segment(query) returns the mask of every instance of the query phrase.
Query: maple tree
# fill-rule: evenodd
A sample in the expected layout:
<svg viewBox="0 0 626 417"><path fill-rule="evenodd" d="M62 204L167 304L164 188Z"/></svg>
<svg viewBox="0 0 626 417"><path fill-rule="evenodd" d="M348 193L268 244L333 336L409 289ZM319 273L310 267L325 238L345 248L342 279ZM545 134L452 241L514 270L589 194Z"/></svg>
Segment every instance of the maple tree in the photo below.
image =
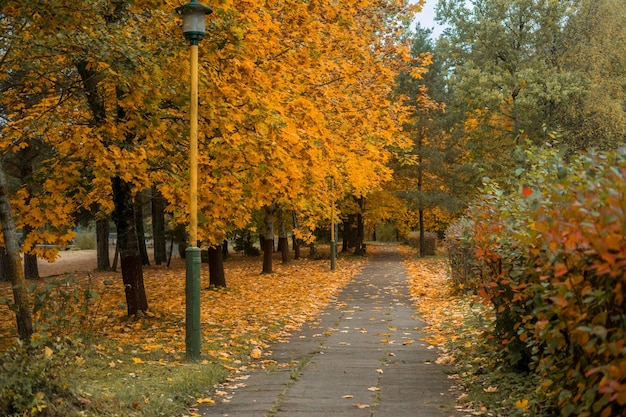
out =
<svg viewBox="0 0 626 417"><path fill-rule="evenodd" d="M201 49L200 237L206 246L217 247L231 231L246 227L254 211L272 205L305 214L307 228L328 217L326 178L334 177L338 196L351 193L361 198L388 177L389 146L403 144L401 125L406 109L388 99L394 76L409 60L406 47L395 40L397 30L420 6L398 1L383 3L360 1L353 4L249 3L212 5L216 9ZM34 4L20 0L2 7L4 80L20 75L20 84L8 83L3 99L2 153L34 148L27 140L39 139L50 154L33 166L32 177L44 179L35 193L23 187L11 195L18 226L32 228L23 248L52 259L57 249L72 240L75 212L89 210L101 221L112 215L116 225L129 315L147 309L133 204L139 192L151 186L163 195L175 223L186 223L187 188L185 101L187 65L186 51L170 1L73 3L62 0L50 0Z"/></svg>

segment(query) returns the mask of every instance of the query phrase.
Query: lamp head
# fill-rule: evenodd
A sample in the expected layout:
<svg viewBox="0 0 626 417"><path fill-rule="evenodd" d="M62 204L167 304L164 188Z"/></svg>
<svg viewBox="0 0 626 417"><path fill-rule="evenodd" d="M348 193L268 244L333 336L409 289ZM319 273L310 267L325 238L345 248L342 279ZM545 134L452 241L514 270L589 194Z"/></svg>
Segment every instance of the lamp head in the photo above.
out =
<svg viewBox="0 0 626 417"><path fill-rule="evenodd" d="M206 21L205 16L208 14L212 13L212 9L204 5L197 2L197 0L190 0L190 2L175 9L178 14L182 15L183 23L183 35L189 40L191 45L197 45L204 36L205 32Z"/></svg>

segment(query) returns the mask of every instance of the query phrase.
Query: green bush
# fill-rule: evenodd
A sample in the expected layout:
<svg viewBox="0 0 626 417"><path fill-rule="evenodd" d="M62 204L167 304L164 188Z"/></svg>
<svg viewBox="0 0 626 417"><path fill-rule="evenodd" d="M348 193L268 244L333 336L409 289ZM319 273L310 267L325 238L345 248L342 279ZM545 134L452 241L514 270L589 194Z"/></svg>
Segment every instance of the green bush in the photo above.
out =
<svg viewBox="0 0 626 417"><path fill-rule="evenodd" d="M626 310L624 300L626 278L626 154L608 153L575 157L567 162L554 151L532 149L522 155L524 167L517 170L517 181L502 185L487 181L485 196L468 210L466 224L450 228L447 236L448 246L457 249L451 262L457 280L478 293L493 306L496 316L494 336L506 358L519 368L532 370L541 377L543 390L555 413L565 416L613 416L626 414ZM457 254L464 244L472 248L472 256ZM458 256L464 257L466 263L459 263Z"/></svg>
<svg viewBox="0 0 626 417"><path fill-rule="evenodd" d="M85 250L92 249L96 249L96 238L95 233L91 232L81 232L75 236L74 241L76 246L81 249Z"/></svg>
<svg viewBox="0 0 626 417"><path fill-rule="evenodd" d="M0 360L0 415L21 417L36 416L76 416L80 415L81 404L66 383L67 379L64 375L76 364L77 348L73 343L66 341L55 343L49 343L42 345L17 345L1 355Z"/></svg>
<svg viewBox="0 0 626 417"><path fill-rule="evenodd" d="M424 248L423 253L428 256L432 256L436 255L437 243L438 237L436 233L428 232L424 232ZM419 232L411 232L407 238L407 242L410 246L415 248L420 249L420 236Z"/></svg>
<svg viewBox="0 0 626 417"><path fill-rule="evenodd" d="M467 218L462 218L450 225L446 234L447 237L444 242L445 249L450 263L451 277L452 283L455 290L459 290L473 292L476 288L474 265L475 265L474 251L469 239L473 223Z"/></svg>

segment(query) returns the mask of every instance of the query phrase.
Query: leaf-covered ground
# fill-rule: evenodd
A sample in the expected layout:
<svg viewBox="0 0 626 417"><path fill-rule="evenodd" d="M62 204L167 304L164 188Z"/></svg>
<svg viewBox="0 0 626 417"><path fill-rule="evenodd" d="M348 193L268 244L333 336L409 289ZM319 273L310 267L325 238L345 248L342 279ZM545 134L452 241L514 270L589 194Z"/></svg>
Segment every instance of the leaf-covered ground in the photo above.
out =
<svg viewBox="0 0 626 417"><path fill-rule="evenodd" d="M275 258L273 274L261 274L261 258L243 258L234 256L225 261L227 289L208 288L208 269L206 263L202 265L201 319L202 323L202 361L196 364L185 362L185 277L184 262L178 261L169 268L152 266L144 269L144 279L150 310L139 318L127 318L120 272L98 272L76 276L76 282L65 277L49 278L32 284L33 304L43 306L37 314L41 330L33 339L53 349L44 351L43 356L54 358L66 353L59 342L66 338L73 341L82 348L76 351L71 370L66 375L82 403L96 415L142 416L161 415L178 415L186 405L198 400L207 402L208 389L229 372L254 366L271 367L273 362L265 359L270 343L285 340L308 320L312 320L328 302L364 265L365 259L348 256L338 260L336 271L330 271L328 259L316 261L302 259L283 265ZM0 305L0 340L3 350L16 343L15 318L6 305ZM11 299L10 284L1 283L0 298ZM196 386L184 387L191 379L198 381ZM173 403L180 407L163 408ZM106 410L99 414L94 409Z"/></svg>
<svg viewBox="0 0 626 417"><path fill-rule="evenodd" d="M367 259L346 256L338 261L336 272L329 271L329 260L299 260L283 266L276 258L273 275L260 274L261 258L241 258L235 256L225 262L228 288L222 289L208 288L207 266L203 264L202 317L202 361L194 363L185 361L185 281L184 262L178 261L170 267L146 267L144 276L150 309L144 316L127 318L120 273L104 272L79 275L74 282L64 277L49 278L33 284L31 291L35 305L43 307L37 313L42 330L33 338L42 345L39 360L62 359L62 374L73 395L68 401L95 416L169 416L190 415L189 406L196 402L211 403L221 391L211 392L211 387L231 374L232 384L243 383L238 378L254 367L272 368L277 365L268 358L271 343L285 340L308 320L313 320L330 299L362 268ZM541 407L533 393L535 382L506 370L506 366L494 359L497 347L488 343L484 332L492 327L492 315L488 308L473 302L472 297L453 293L449 283L447 260L439 257L416 258L407 247L401 247L406 259L404 264L409 274L411 291L416 307L427 322L428 342L440 351L439 363L450 365L454 372L449 376L466 389L459 396L459 410L463 415L512 416L528 416ZM3 351L15 343L16 334L13 316L6 305L0 305L0 340ZM4 282L0 286L0 298L10 298L10 286ZM368 253L376 252L377 246L369 245ZM48 408L62 404L48 401ZM70 349L63 340L71 340Z"/></svg>
<svg viewBox="0 0 626 417"><path fill-rule="evenodd" d="M496 416L503 417L541 415L532 411L541 409L539 390L541 385L527 375L510 371L508 367L497 359L497 346L491 342L487 332L493 328L493 312L470 295L455 293L449 279L449 268L447 259L442 257L416 258L408 256L404 263L411 278L410 288L413 299L420 313L428 323L426 330L430 335L425 341L438 348L440 354L438 363L450 365L454 373L449 376L460 386L464 388L458 399L460 413L465 416Z"/></svg>

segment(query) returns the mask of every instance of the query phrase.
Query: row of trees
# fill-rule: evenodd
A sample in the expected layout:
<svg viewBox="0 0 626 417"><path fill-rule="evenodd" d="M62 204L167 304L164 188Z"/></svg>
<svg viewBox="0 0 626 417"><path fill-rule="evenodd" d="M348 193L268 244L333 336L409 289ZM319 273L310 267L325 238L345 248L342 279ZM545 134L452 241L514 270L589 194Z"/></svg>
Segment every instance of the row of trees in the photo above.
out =
<svg viewBox="0 0 626 417"><path fill-rule="evenodd" d="M2 243L8 255L20 337L27 340L32 332L19 255L55 257L54 247L69 244L78 218L86 213L106 225L110 217L116 224L122 272L129 316L147 309L135 212L137 196L149 188L158 199L162 196L175 224L187 223L187 146L188 66L187 49L172 9L179 5L167 0L72 2L66 0L14 1L3 4L0 13L0 124ZM392 175L387 165L391 152L409 143L401 128L410 111L402 100L392 100L391 90L397 73L411 67L420 68L427 63L414 60L397 36L419 7L399 0L383 1L362 0L353 2L222 2L214 4L207 36L200 46L200 66L199 239L207 246L218 246L229 232L246 226L255 212L265 213L267 238L274 235L272 218L279 210L298 212L301 234L329 220L331 206L346 196L361 199ZM19 243L14 230L23 230L23 241Z"/></svg>
<svg viewBox="0 0 626 417"><path fill-rule="evenodd" d="M436 41L428 29L406 30L418 7L399 0L349 2L245 2L213 4L207 37L200 45L200 241L215 248L234 230L245 228L259 215L265 220L263 234L269 241L274 236L274 219L291 218L298 237L321 225L328 227L332 205L369 223L392 220L398 230L445 230L445 223L471 200L483 176L497 177L514 170L513 150L517 144L555 142L571 151L589 148L615 148L624 143L626 120L624 113L625 2L578 0L556 2L531 0L440 0L438 18L449 27ZM137 225L137 197L150 192L159 226L166 210L180 226L187 222L187 49L172 11L178 4L164 0L70 2L65 0L15 1L3 5L0 14L0 118L1 188L3 243L16 266L20 249L25 254L27 268L34 256L55 257L45 245L66 245L72 238L72 228L83 214L98 220L100 236L106 236L109 218L116 223L129 315L146 308ZM24 241L20 247L10 229L22 229ZM271 272L271 257L265 258L263 271ZM284 226L277 223L278 234L284 237ZM19 281L17 265L10 274Z"/></svg>

